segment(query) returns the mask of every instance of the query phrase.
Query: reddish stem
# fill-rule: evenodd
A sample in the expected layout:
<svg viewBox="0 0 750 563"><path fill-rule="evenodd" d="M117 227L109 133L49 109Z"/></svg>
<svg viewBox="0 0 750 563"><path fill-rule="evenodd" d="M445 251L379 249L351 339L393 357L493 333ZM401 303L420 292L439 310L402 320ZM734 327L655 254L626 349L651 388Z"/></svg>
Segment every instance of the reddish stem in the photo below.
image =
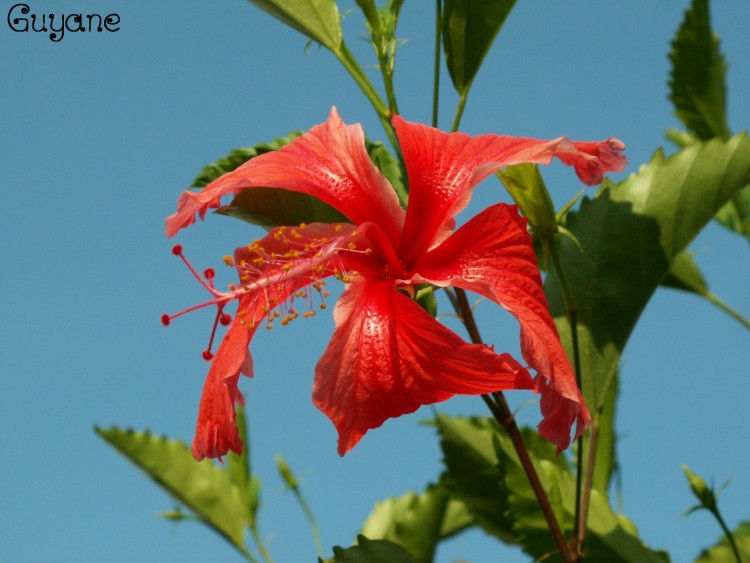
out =
<svg viewBox="0 0 750 563"><path fill-rule="evenodd" d="M573 563L575 560L566 541L565 537L552 508L546 493L531 459L519 428L502 392L495 392L492 396L482 395L483 399L490 409L497 422L507 430L517 454L522 467L530 483L557 547L565 563ZM464 289L456 288L457 312L466 328L473 343L483 343Z"/></svg>

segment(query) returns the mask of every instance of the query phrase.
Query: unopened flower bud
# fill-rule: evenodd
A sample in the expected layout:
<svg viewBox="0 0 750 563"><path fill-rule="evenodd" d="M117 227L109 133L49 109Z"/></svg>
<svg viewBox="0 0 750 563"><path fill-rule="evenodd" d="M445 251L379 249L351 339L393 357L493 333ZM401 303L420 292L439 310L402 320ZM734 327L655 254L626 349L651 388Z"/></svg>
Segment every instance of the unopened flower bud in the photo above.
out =
<svg viewBox="0 0 750 563"><path fill-rule="evenodd" d="M557 221L553 203L536 164L523 163L511 166L497 173L502 182L519 207L520 211L528 220L530 226L534 233L543 239L551 238L557 231Z"/></svg>

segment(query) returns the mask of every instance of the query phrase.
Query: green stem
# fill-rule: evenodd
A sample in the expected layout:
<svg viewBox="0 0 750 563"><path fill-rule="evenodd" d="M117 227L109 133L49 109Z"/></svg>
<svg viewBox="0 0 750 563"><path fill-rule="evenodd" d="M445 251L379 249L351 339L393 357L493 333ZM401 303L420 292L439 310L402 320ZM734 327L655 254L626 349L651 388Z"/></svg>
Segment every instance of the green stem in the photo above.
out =
<svg viewBox="0 0 750 563"><path fill-rule="evenodd" d="M713 304L718 307L739 322L746 328L750 330L750 321L732 308L720 298L711 292L709 291L704 294L706 298Z"/></svg>
<svg viewBox="0 0 750 563"><path fill-rule="evenodd" d="M313 514L300 491L298 487L294 487L292 490L300 505L310 526L317 554L320 559L323 560L324 556L318 527Z"/></svg>
<svg viewBox="0 0 750 563"><path fill-rule="evenodd" d="M441 61L441 44L442 40L441 36L442 30L442 0L436 0L436 18L435 41L434 71L433 92L432 119L432 126L437 128L438 124L439 93Z"/></svg>
<svg viewBox="0 0 750 563"><path fill-rule="evenodd" d="M451 129L453 132L457 131L465 108L467 102L468 92L468 88L461 94L459 100L453 122Z"/></svg>
<svg viewBox="0 0 750 563"><path fill-rule="evenodd" d="M744 235L747 239L750 243L750 223L745 219L748 215L748 211L745 207L739 192L734 194L731 200L739 219Z"/></svg>
<svg viewBox="0 0 750 563"><path fill-rule="evenodd" d="M497 422L507 430L524 471L527 476L560 554L565 563L572 563L574 560L564 535L531 459L519 428L502 392L496 392L491 395L482 395L483 399L489 408ZM473 343L480 344L482 340L465 291L460 288L455 288L455 294L456 312L460 317Z"/></svg>
<svg viewBox="0 0 750 563"><path fill-rule="evenodd" d="M579 436L577 452L576 492L574 527L573 537L574 537L575 552L580 555L583 549L586 535L589 495L586 491L590 489L593 476L593 465L595 458L591 454L595 449L594 439L595 435L592 433L589 442L590 449L586 471L587 478L584 484L584 444L583 435ZM571 331L575 376L578 387L583 392L580 361L580 355L577 328L577 307L573 293L565 275L561 260L557 250L557 244L553 237L548 245L549 253L562 290Z"/></svg>
<svg viewBox="0 0 750 563"><path fill-rule="evenodd" d="M390 120L392 116L391 111L382 99L346 45L343 40L338 50L333 51L334 54L350 75L354 80L371 103L377 114L403 168L403 157L396 137L395 132Z"/></svg>
<svg viewBox="0 0 750 563"><path fill-rule="evenodd" d="M599 435L599 418L602 410L598 410L596 418L592 421L589 438L589 448L582 491L580 514L578 519L580 528L583 532L580 536L573 536L578 538L576 542L577 552L581 556L584 545L586 527L590 502L590 496L592 487L595 465ZM577 487L582 472L580 464L577 471ZM579 465L582 460L582 455L579 455ZM581 449L579 445L579 454Z"/></svg>
<svg viewBox="0 0 750 563"><path fill-rule="evenodd" d="M254 526L250 526L251 534L256 547L262 558L266 563L273 563L273 559L265 546L259 534L257 527L253 525ZM256 561L251 555L251 561L255 562Z"/></svg>
<svg viewBox="0 0 750 563"><path fill-rule="evenodd" d="M382 76L390 113L392 115L399 113L393 85L392 76L393 69L387 50L385 53L381 52L379 48L376 48L376 54L378 58L379 67L381 71Z"/></svg>
<svg viewBox="0 0 750 563"><path fill-rule="evenodd" d="M710 510L715 517L720 525L726 536L732 549L735 558L738 563L743 563L738 549L732 534L729 529L719 512L717 507L715 510Z"/></svg>

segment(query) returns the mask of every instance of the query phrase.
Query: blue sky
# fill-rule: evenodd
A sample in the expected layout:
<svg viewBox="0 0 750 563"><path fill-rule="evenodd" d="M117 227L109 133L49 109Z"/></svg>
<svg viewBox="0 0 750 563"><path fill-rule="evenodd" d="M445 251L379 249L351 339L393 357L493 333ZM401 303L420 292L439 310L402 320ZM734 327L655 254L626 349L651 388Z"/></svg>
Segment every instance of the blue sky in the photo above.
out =
<svg viewBox="0 0 750 563"><path fill-rule="evenodd" d="M265 141L322 122L335 104L346 122L362 122L369 137L385 137L371 108L333 57L246 2L61 0L29 2L34 13L119 13L120 32L67 35L57 44L43 34L13 33L5 18L14 2L0 1L0 89L2 189L5 196L0 226L1 287L0 466L1 526L4 561L164 561L235 560L232 549L198 525L162 522L153 515L173 506L169 498L92 433L93 424L144 428L190 441L207 365L199 358L213 322L211 311L197 312L164 329L157 319L204 299L203 291L170 253L162 222L201 167L237 147ZM720 503L731 527L749 516L750 484L749 333L733 320L698 298L660 289L639 323L624 355L618 420L623 508L651 546L670 550L674 561L687 561L720 536L717 526L703 513L682 517L694 502L680 469L682 463L717 483L733 478ZM630 174L664 141L663 130L677 124L667 99L668 43L688 1L551 3L520 0L473 85L461 129L472 134L491 132L546 138L565 135L582 141L617 136L626 143ZM310 402L313 368L333 330L331 316L259 334L253 343L256 378L241 383L248 402L255 466L265 486L260 528L279 562L313 560L315 551L303 517L278 478L272 456L279 451L301 478L326 546L349 544L377 499L421 489L440 473L440 453L432 430L419 423L431 415L427 408L373 430L343 459L336 454L335 430ZM411 0L404 7L398 35L408 40L400 50L395 77L400 108L407 120L430 121L433 2ZM741 0L714 1L713 21L729 63L729 122L736 133L750 122L749 4ZM692 246L713 290L746 315L750 315L748 243L711 224ZM262 231L225 217L211 217L176 237L197 267L219 266L221 257ZM437 561L526 561L521 553L473 531L440 547ZM517 326L499 310L484 302L478 309L482 332L499 349L517 352ZM345 36L360 60L374 62L358 12L346 15ZM544 174L561 202L580 189L574 174L559 165ZM485 414L480 399L462 396L438 407L448 413ZM440 126L449 127L457 99L444 73ZM490 182L476 190L474 209L506 197ZM520 417L534 424L537 408L524 407ZM219 284L231 281L230 272L220 269Z"/></svg>

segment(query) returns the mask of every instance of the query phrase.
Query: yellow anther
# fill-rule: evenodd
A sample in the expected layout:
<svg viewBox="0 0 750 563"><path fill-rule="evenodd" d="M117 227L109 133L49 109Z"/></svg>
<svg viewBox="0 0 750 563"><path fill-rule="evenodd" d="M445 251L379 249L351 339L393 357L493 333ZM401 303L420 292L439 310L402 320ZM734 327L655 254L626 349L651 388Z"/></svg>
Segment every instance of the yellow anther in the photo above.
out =
<svg viewBox="0 0 750 563"><path fill-rule="evenodd" d="M273 328L273 323L270 323L270 322L266 325L266 329L270 330L271 329Z"/></svg>
<svg viewBox="0 0 750 563"><path fill-rule="evenodd" d="M351 250L355 250L356 248L356 244L352 242L349 242L347 245L347 247Z"/></svg>
<svg viewBox="0 0 750 563"><path fill-rule="evenodd" d="M341 232L342 228L343 229L342 225L339 224L335 226L334 230L337 232Z"/></svg>
<svg viewBox="0 0 750 563"><path fill-rule="evenodd" d="M228 255L227 255L223 257L223 260L225 264L226 265L231 267L236 266L232 257Z"/></svg>

